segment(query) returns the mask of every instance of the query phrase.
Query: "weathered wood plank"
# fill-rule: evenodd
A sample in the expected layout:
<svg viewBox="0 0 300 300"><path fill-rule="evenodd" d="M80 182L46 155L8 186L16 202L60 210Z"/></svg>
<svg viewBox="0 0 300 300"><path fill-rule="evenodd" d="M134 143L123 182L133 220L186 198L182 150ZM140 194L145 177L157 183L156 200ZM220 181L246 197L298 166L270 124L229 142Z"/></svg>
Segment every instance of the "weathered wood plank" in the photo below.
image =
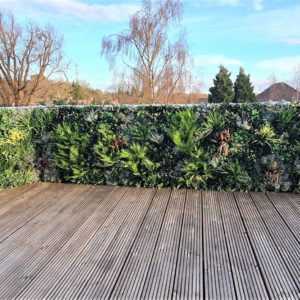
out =
<svg viewBox="0 0 300 300"><path fill-rule="evenodd" d="M33 209L39 205L43 200L43 196L42 198L43 193L47 193L48 189L53 189L53 185L47 184L42 184L44 185L39 185L28 191L27 193L21 194L10 201L7 204L0 207L0 228L5 225L16 217L22 214L29 209Z"/></svg>
<svg viewBox="0 0 300 300"><path fill-rule="evenodd" d="M19 236L22 231L18 231L29 222L34 219L40 214L47 210L54 205L56 201L60 199L66 192L71 190L67 186L59 185L53 185L43 193L38 195L31 200L36 200L37 204L35 206L31 207L24 211L17 214L0 228L0 243L15 233ZM19 242L23 241L25 236L21 234L21 238L18 239Z"/></svg>
<svg viewBox="0 0 300 300"><path fill-rule="evenodd" d="M161 228L161 225L163 221L170 196L171 190L167 189L161 189L163 190L158 190L154 198L135 241L132 247L120 274L119 277L115 277L116 283L109 288L112 290L111 299L140 299L144 284L154 251Z"/></svg>
<svg viewBox="0 0 300 300"><path fill-rule="evenodd" d="M135 233L138 229L155 191L155 190L136 189L130 188L124 197L118 208L115 212L103 225L92 238L85 249L81 252L75 263L71 267L63 278L56 283L46 296L49 298L93 298L88 294L100 292L99 287L104 281L106 272L110 272L110 268L117 266L117 260L121 258L116 253L126 245L132 243L130 235Z"/></svg>
<svg viewBox="0 0 300 300"><path fill-rule="evenodd" d="M246 228L259 265L267 287L272 299L297 299L299 291L296 284L278 250L275 243L258 211L249 194L243 193L235 193L236 200Z"/></svg>
<svg viewBox="0 0 300 300"><path fill-rule="evenodd" d="M295 194L289 193L290 194L286 194L286 197L297 211L300 215L300 196L299 194Z"/></svg>
<svg viewBox="0 0 300 300"><path fill-rule="evenodd" d="M28 184L14 188L6 189L0 192L0 206L2 206L9 202L13 201L13 199L35 188L36 188L42 184L40 183L36 183L32 184Z"/></svg>
<svg viewBox="0 0 300 300"><path fill-rule="evenodd" d="M224 227L225 236L227 241L228 249L232 267L232 272L235 284L238 299L268 299L269 296L267 291L256 261L255 254L252 249L250 242L236 203L232 193L217 193L217 201L219 204Z"/></svg>
<svg viewBox="0 0 300 300"><path fill-rule="evenodd" d="M78 258L78 256L83 250L99 229L113 212L116 207L123 198L127 190L127 188L116 187L113 191L109 193L109 189L103 201L93 213L83 224L73 236L57 253L39 274L35 277L33 281L24 288L24 290L20 290L16 298L23 299L27 299L31 298L38 299L45 299L47 294L65 275L71 266ZM106 229L111 230L110 224L106 223Z"/></svg>
<svg viewBox="0 0 300 300"><path fill-rule="evenodd" d="M290 203L285 194L267 193L267 195L274 206L285 221L285 222L293 233L296 238L300 244L300 224L299 218L300 218L299 214L295 209Z"/></svg>
<svg viewBox="0 0 300 300"><path fill-rule="evenodd" d="M37 236L38 243L34 243L34 246L30 248L26 248L23 254L19 257L8 257L0 262L0 277L6 276L5 279L0 282L0 298L13 298L17 292L29 283L57 252L69 240L82 224L91 214L99 204L99 201L95 199L95 194L106 192L89 186L81 187L83 193L78 193L77 200L74 196L74 205L70 205L66 210L62 209L59 211L65 220L64 226L52 233L44 243L41 242Z"/></svg>
<svg viewBox="0 0 300 300"><path fill-rule="evenodd" d="M278 212L272 204L267 196L261 193L251 193L250 196L251 196L273 239L280 253L289 269L294 280L300 291L300 244L290 230ZM300 215L299 217L299 231L300 229Z"/></svg>
<svg viewBox="0 0 300 300"><path fill-rule="evenodd" d="M181 237L178 261L175 278L175 283L173 291L173 298L178 299L203 299L204 295L203 286L203 252L202 246L203 242L202 231L202 201L201 192L193 190L188 190L187 193L185 209Z"/></svg>
<svg viewBox="0 0 300 300"><path fill-rule="evenodd" d="M173 190L170 199L166 214L164 220L158 242L154 252L150 267L144 284L144 287L141 298L145 299L170 299L172 296L177 260L178 256L181 231L186 195L186 190Z"/></svg>
<svg viewBox="0 0 300 300"><path fill-rule="evenodd" d="M299 238L300 224L298 205L299 196L291 194L234 193L206 192L162 189L158 190L115 187L53 184L48 183L0 192L0 246L0 299L126 299L168 299L172 298L183 299L300 299L299 284Z"/></svg>
<svg viewBox="0 0 300 300"><path fill-rule="evenodd" d="M232 299L236 298L235 286L234 285L230 259L228 252L220 211L218 205L217 194L214 192L203 192L203 236L204 258L205 294L205 299Z"/></svg>

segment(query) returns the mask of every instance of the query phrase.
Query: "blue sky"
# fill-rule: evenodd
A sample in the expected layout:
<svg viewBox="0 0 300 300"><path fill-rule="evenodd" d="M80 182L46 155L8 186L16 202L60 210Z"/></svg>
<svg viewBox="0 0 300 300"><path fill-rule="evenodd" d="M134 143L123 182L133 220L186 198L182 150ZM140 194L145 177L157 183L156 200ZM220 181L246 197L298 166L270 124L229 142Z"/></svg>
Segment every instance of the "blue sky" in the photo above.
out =
<svg viewBox="0 0 300 300"><path fill-rule="evenodd" d="M221 62L232 72L232 79L234 80L240 66L243 66L254 82L256 91L260 91L270 83L270 76L273 72L279 81L287 81L291 80L293 69L300 64L300 0L187 0L183 1L185 9L182 25L186 28L188 42L190 46L190 54L194 60L194 73L205 83L203 90L207 90L211 84ZM105 59L100 56L101 41L103 36L118 32L127 27L129 16L139 9L141 1L98 0L0 0L0 10L13 12L21 23L29 19L42 23L51 23L64 34L66 55L72 62L72 66L69 71L69 80L74 79L76 73L74 65L78 65L79 79L87 81L95 88L108 89L112 82L113 74L109 69Z"/></svg>

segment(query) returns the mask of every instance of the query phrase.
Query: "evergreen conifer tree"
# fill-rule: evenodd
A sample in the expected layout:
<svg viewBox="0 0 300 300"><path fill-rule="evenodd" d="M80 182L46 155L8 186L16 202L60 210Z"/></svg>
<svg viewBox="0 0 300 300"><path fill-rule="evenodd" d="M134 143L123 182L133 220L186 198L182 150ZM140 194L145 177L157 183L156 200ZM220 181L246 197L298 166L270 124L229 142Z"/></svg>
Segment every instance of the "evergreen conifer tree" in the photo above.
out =
<svg viewBox="0 0 300 300"><path fill-rule="evenodd" d="M253 92L254 89L250 80L250 74L246 75L244 69L240 68L239 74L237 76L236 80L234 84L234 102L238 103L243 102L254 102L256 101L256 97L254 91Z"/></svg>
<svg viewBox="0 0 300 300"><path fill-rule="evenodd" d="M210 94L209 92L208 102L211 103L219 103L226 102L228 103L232 102L234 97L233 84L230 78L231 74L223 65L220 65L220 69L214 80L214 86L209 89Z"/></svg>

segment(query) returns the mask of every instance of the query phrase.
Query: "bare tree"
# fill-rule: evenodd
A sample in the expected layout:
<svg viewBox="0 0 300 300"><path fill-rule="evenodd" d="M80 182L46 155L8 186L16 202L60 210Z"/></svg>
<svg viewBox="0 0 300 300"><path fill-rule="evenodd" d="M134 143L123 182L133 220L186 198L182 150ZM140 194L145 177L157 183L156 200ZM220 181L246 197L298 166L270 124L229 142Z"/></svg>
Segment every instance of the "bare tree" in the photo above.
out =
<svg viewBox="0 0 300 300"><path fill-rule="evenodd" d="M272 85L278 82L278 78L277 78L275 73L273 71L269 76L267 80L269 85Z"/></svg>
<svg viewBox="0 0 300 300"><path fill-rule="evenodd" d="M296 100L299 101L300 85L300 64L296 66L293 69L292 78L291 82L293 87L297 90L297 93Z"/></svg>
<svg viewBox="0 0 300 300"><path fill-rule="evenodd" d="M129 23L129 28L123 32L105 37L102 42L102 55L105 55L112 69L115 65L116 60L119 56L131 74L127 77L138 86L133 87L141 92L143 98L152 102L165 100L164 101L168 102L176 92L184 86L184 81L188 78L187 65L188 65L187 46L184 33L182 30L176 39L170 37L171 25L180 25L183 12L183 6L179 0L170 0L158 1L144 0L142 3L142 9L132 16Z"/></svg>
<svg viewBox="0 0 300 300"><path fill-rule="evenodd" d="M35 24L31 23L22 26L17 24L13 15L6 15L0 14L0 97L4 105L30 105L33 96L44 79L49 77L56 73L60 73L64 72L66 66L62 66L63 56L62 50L63 40L62 36L56 32L52 25L42 28Z"/></svg>

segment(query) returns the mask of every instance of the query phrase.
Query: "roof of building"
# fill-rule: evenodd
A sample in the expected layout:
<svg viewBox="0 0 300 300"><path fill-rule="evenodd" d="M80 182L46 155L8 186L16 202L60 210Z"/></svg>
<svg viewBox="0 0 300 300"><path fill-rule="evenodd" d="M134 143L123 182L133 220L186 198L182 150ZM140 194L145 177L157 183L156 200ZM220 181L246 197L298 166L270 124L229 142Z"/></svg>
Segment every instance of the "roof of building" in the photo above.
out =
<svg viewBox="0 0 300 300"><path fill-rule="evenodd" d="M299 99L300 93L300 92L295 89L287 84L283 82L279 82L281 83L276 83L272 85L261 93L256 96L257 101L279 101L284 100L289 101L295 99Z"/></svg>

